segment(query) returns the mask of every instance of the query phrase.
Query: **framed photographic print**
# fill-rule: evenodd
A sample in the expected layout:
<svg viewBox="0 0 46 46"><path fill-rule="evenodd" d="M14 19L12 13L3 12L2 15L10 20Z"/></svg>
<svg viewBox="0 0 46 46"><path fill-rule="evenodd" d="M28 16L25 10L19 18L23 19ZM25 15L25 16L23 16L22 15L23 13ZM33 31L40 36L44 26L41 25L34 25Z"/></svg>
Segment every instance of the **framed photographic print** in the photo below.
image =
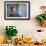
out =
<svg viewBox="0 0 46 46"><path fill-rule="evenodd" d="M26 20L30 19L30 2L28 1L5 1L4 4L4 19L9 20Z"/></svg>

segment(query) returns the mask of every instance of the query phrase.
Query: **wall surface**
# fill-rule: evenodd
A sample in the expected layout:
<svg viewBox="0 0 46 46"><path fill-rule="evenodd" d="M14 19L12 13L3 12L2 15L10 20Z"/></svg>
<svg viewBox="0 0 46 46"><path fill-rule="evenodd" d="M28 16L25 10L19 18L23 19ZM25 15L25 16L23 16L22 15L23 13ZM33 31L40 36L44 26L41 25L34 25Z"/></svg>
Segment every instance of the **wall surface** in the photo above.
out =
<svg viewBox="0 0 46 46"><path fill-rule="evenodd" d="M22 34L24 35L24 38L26 36L30 37L35 34L35 36L38 36L42 38L42 35L44 34L44 37L46 34L45 33L46 33L46 28L44 28L39 26L38 22L36 20L35 18L37 14L40 14L41 13L40 6L42 6L42 5L46 5L46 0L27 0L27 1L30 1L30 20L4 20L4 1L13 1L13 0L0 0L0 35L3 35L5 30L5 27L6 25L13 25L16 26L17 29L17 28L19 33L18 33L18 36L20 36L21 37ZM38 33L36 32L37 29L43 29L44 30L44 33ZM20 0L20 1L23 1L23 0ZM17 2L18 0L16 0ZM25 2L26 0L24 0ZM15 1L15 0L14 0ZM37 35L36 34L37 34Z"/></svg>

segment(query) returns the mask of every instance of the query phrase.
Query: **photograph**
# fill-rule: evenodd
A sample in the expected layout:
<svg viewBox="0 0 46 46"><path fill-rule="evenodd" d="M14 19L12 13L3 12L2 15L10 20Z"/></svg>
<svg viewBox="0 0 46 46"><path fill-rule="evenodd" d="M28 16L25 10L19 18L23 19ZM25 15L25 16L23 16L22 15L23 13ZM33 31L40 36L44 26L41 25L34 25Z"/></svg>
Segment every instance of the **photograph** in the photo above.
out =
<svg viewBox="0 0 46 46"><path fill-rule="evenodd" d="M9 20L26 20L30 19L30 2L28 1L5 1L4 4L4 19Z"/></svg>

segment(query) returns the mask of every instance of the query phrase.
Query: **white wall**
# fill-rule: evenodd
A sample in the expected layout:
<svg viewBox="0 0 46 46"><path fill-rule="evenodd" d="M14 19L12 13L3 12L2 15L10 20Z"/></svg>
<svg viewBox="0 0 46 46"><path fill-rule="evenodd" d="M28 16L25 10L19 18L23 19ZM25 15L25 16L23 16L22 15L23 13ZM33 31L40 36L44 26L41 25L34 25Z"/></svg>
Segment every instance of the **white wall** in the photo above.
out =
<svg viewBox="0 0 46 46"><path fill-rule="evenodd" d="M30 36L31 37L32 34L36 34L36 29L42 29L46 31L46 28L43 28L39 26L39 24L37 22L35 18L37 14L40 14L41 12L39 7L43 5L46 5L46 0L32 0L33 1L29 0L30 1L30 18L31 18L30 20L4 20L4 1L3 0L0 0L0 34L4 34L4 32L5 30L4 30L6 25L13 25L16 26L18 30L19 31L18 36L21 36L23 34L24 36L28 36L29 37ZM40 35L37 35L41 37ZM16 1L18 1L16 0ZM10 1L10 0L9 0ZM14 0L15 1L15 0Z"/></svg>

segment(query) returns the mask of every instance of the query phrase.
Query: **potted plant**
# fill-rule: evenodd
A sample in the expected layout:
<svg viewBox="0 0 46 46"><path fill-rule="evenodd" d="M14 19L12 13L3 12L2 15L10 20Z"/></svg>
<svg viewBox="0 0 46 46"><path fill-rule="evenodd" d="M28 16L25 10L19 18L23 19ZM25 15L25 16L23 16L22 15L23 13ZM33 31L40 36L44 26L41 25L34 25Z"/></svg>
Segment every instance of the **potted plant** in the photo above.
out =
<svg viewBox="0 0 46 46"><path fill-rule="evenodd" d="M41 26L46 27L46 14L42 14L35 17L37 18L35 19L39 20L39 21L41 25Z"/></svg>
<svg viewBox="0 0 46 46"><path fill-rule="evenodd" d="M46 6L42 6L40 7L42 11L42 14L41 14L37 16L36 17L37 21L38 19L39 21L41 25L41 26L46 27Z"/></svg>
<svg viewBox="0 0 46 46"><path fill-rule="evenodd" d="M12 36L17 36L18 31L17 30L15 26L6 26L6 30L5 28L6 32L5 33L9 40L11 40ZM8 42L9 42L9 41L8 40Z"/></svg>

